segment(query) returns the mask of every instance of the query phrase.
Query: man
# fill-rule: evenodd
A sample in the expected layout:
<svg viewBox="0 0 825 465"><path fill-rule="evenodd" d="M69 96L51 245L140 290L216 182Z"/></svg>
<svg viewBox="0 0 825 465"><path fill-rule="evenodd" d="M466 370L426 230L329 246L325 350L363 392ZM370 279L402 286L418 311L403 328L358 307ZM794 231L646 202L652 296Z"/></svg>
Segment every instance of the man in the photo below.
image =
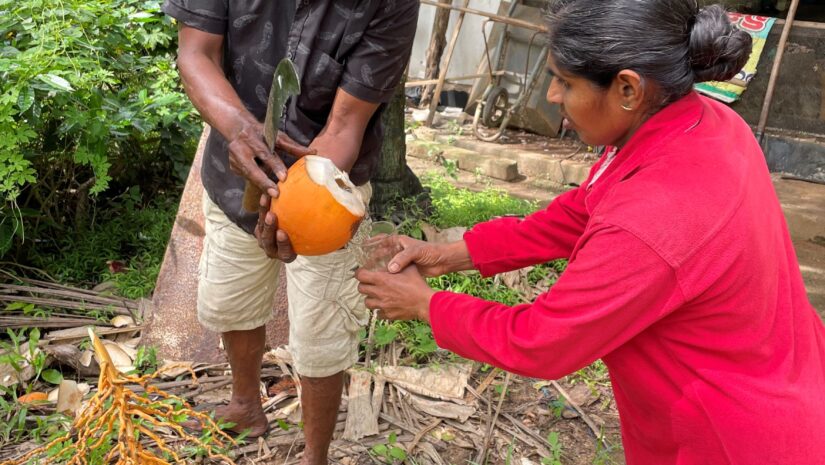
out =
<svg viewBox="0 0 825 465"><path fill-rule="evenodd" d="M312 153L329 158L352 178L368 201L371 190L368 181L376 168L382 140L380 113L391 97L409 60L417 19L418 0L367 1L297 0L166 0L163 10L180 22L178 68L188 96L212 129L206 145L202 171L206 236L199 274L198 317L204 327L222 334L233 374L233 390L230 403L216 411L216 416L236 424L235 431L249 430L251 438L265 434L268 425L259 398L260 367L265 343L265 322L271 317L278 273L286 267L290 323L290 349L301 380L301 398L306 444L302 464L324 464L334 428L343 386L343 371L358 359L358 331L369 317L350 271L356 266L353 255L343 249L321 257L295 257L286 234L277 228L277 219L268 210L269 198L277 196L277 186L271 175L284 180L287 168L298 157ZM302 94L288 102L274 155L264 144L262 124L275 65L286 55L295 63L301 80ZM246 179L264 191L260 214L246 212L241 204Z"/></svg>

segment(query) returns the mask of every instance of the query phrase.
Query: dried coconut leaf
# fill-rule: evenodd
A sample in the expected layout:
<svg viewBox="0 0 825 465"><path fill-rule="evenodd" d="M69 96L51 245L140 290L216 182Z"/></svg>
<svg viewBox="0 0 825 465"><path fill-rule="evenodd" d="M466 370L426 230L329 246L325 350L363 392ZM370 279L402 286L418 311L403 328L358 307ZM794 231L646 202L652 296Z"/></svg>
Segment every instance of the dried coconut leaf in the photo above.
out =
<svg viewBox="0 0 825 465"><path fill-rule="evenodd" d="M464 234L468 229L465 227L453 227L440 230L434 226L424 222L421 222L420 227L427 241L434 243L447 243L462 240Z"/></svg>
<svg viewBox="0 0 825 465"><path fill-rule="evenodd" d="M460 405L453 402L432 400L421 397L410 393L403 389L398 389L404 399L408 401L417 411L441 418L455 419L463 423L469 419L476 411L476 408L468 405Z"/></svg>
<svg viewBox="0 0 825 465"><path fill-rule="evenodd" d="M399 366L378 366L375 371L389 382L414 393L438 399L447 400L458 403L465 403L463 398L472 366L468 364L443 364L443 365L418 368Z"/></svg>
<svg viewBox="0 0 825 465"><path fill-rule="evenodd" d="M350 380L347 399L347 416L343 435L343 439L351 441L356 441L364 437L379 433L377 418L373 411L371 386L372 384L372 376L369 372L356 370L349 370Z"/></svg>
<svg viewBox="0 0 825 465"><path fill-rule="evenodd" d="M193 372L194 363L190 361L174 361L164 360L158 371L163 379L173 379L184 374Z"/></svg>
<svg viewBox="0 0 825 465"><path fill-rule="evenodd" d="M135 326L135 321L131 316L123 315L118 315L113 317L110 322L112 326L117 328L126 327L131 327Z"/></svg>
<svg viewBox="0 0 825 465"><path fill-rule="evenodd" d="M134 359L130 352L134 352L131 348L129 353L125 348L118 344L110 341L102 341L112 360L114 366L120 371L125 373L134 370L132 364Z"/></svg>
<svg viewBox="0 0 825 465"><path fill-rule="evenodd" d="M58 389L57 404L56 411L59 413L64 413L74 417L80 409L82 404L83 395L82 392L75 381L67 380L63 380Z"/></svg>

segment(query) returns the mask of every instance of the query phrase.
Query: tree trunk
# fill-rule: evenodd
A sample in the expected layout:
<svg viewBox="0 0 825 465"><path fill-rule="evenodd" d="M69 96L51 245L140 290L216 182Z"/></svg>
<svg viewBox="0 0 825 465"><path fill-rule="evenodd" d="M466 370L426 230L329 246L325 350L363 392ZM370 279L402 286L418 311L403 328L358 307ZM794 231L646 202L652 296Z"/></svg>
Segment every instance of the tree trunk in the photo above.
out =
<svg viewBox="0 0 825 465"><path fill-rule="evenodd" d="M397 87L395 94L382 115L382 121L384 129L384 137L381 157L376 175L372 179L373 194L370 204L370 212L373 218L387 218L401 222L406 214L418 214L429 211L429 197L417 177L408 166L406 162L405 126L404 113L405 103L404 80ZM409 211L412 206L417 206L417 211Z"/></svg>
<svg viewBox="0 0 825 465"><path fill-rule="evenodd" d="M450 9L437 7L433 27L430 43L426 53L426 68L424 80L437 79L439 75L441 60L446 43L446 34L451 11ZM432 98L440 98L440 96L433 97L432 94L436 85L426 85L422 93L419 108L425 108L429 107ZM439 3L446 4L450 4L452 0L439 0Z"/></svg>

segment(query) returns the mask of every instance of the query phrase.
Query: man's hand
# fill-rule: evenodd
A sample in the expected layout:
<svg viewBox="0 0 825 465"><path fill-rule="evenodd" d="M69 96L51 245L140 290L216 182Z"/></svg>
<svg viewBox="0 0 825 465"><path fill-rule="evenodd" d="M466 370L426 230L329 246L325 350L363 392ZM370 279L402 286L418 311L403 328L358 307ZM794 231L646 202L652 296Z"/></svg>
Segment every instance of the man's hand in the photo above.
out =
<svg viewBox="0 0 825 465"><path fill-rule="evenodd" d="M430 300L435 291L429 287L415 266L409 266L398 273L392 274L381 271L369 271L363 268L356 271L355 277L360 281L358 288L359 292L366 295L365 304L369 309L379 309L379 317L388 320L417 320L429 321L429 306Z"/></svg>
<svg viewBox="0 0 825 465"><path fill-rule="evenodd" d="M270 211L271 198L264 193L261 197L259 208L259 219L255 231L255 237L257 238L259 246L263 249L269 258L281 260L286 263L292 262L296 256L288 236L285 231L278 229L278 223L276 215Z"/></svg>
<svg viewBox="0 0 825 465"><path fill-rule="evenodd" d="M281 181L285 181L287 171L285 165L278 155L270 151L263 138L263 124L254 120L243 123L241 130L234 135L228 144L230 168L237 174L245 178L273 198L278 196L278 188L276 183L266 173L273 173ZM315 153L314 149L304 147L298 144L282 132L278 132L276 147L289 153L297 158Z"/></svg>

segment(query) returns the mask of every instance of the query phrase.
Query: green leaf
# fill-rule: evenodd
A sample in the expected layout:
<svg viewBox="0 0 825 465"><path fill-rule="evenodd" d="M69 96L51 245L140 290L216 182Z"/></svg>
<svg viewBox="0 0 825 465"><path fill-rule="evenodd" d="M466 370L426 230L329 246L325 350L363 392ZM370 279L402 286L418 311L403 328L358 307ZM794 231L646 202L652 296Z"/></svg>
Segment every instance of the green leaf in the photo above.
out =
<svg viewBox="0 0 825 465"><path fill-rule="evenodd" d="M378 444L374 446L373 445L372 451L376 454L380 456L386 456L388 453L388 449L386 445L382 444Z"/></svg>
<svg viewBox="0 0 825 465"><path fill-rule="evenodd" d="M408 457L407 456L406 452L402 449L398 447L392 447L389 452L389 455L393 458L399 460L404 460Z"/></svg>
<svg viewBox="0 0 825 465"><path fill-rule="evenodd" d="M59 76L50 73L48 74L42 74L37 76L40 80L58 90L69 92L74 90L69 82L65 79Z"/></svg>
<svg viewBox="0 0 825 465"><path fill-rule="evenodd" d="M34 89L30 87L25 87L18 96L17 105L21 113L27 111L34 104L35 96Z"/></svg>
<svg viewBox="0 0 825 465"><path fill-rule="evenodd" d="M395 444L397 440L397 434L394 432L393 432L389 435L388 440L389 444Z"/></svg>
<svg viewBox="0 0 825 465"><path fill-rule="evenodd" d="M58 385L62 382L63 378L62 374L58 371L54 369L46 369L41 374L41 378L46 381L54 385Z"/></svg>
<svg viewBox="0 0 825 465"><path fill-rule="evenodd" d="M25 302L12 302L6 306L6 310L10 311L14 310L18 310L24 308L26 304Z"/></svg>

